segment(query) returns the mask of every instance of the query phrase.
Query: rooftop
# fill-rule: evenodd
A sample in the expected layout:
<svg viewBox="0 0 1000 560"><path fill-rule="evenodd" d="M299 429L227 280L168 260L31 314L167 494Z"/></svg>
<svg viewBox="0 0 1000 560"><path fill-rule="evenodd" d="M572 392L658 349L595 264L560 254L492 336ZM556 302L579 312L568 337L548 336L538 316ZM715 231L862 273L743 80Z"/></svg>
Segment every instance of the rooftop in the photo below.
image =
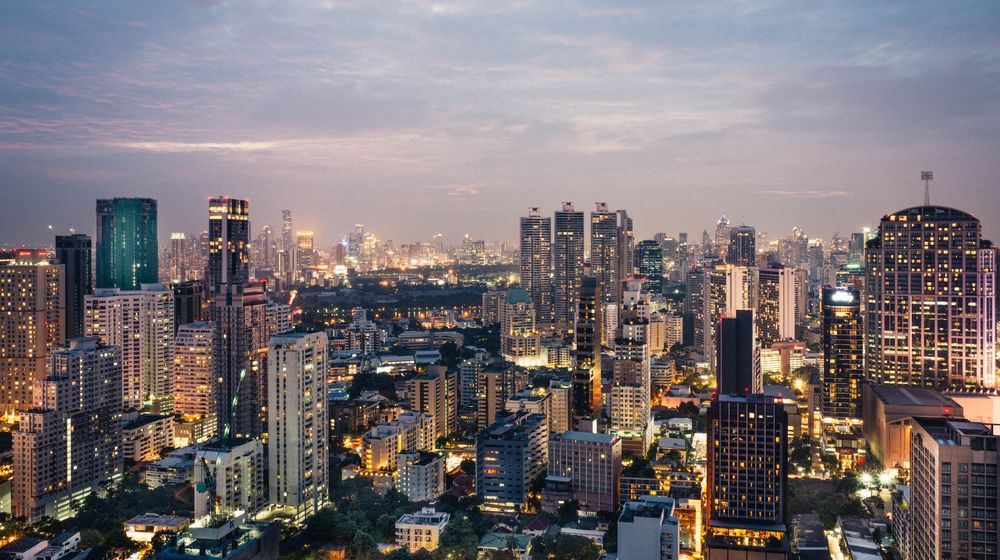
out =
<svg viewBox="0 0 1000 560"><path fill-rule="evenodd" d="M579 441L595 443L611 444L616 438L615 436L608 434L604 434L576 431L568 431L559 436L558 436L553 439L558 439L572 441Z"/></svg>
<svg viewBox="0 0 1000 560"><path fill-rule="evenodd" d="M873 385L872 389L881 401L886 404L893 405L940 407L953 407L957 410L961 409L953 400L943 395L936 389L922 387L893 385Z"/></svg>

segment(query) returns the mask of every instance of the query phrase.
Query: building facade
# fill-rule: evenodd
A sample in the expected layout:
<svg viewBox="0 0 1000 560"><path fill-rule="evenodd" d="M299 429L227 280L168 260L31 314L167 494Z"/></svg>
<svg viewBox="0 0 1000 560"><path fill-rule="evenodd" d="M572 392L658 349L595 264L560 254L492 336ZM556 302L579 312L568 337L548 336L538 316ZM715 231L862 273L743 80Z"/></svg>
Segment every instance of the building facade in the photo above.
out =
<svg viewBox="0 0 1000 560"><path fill-rule="evenodd" d="M157 200L143 198L97 199L96 272L96 288L116 288L127 291L139 290L142 284L151 284L159 281L159 250L157 238Z"/></svg>

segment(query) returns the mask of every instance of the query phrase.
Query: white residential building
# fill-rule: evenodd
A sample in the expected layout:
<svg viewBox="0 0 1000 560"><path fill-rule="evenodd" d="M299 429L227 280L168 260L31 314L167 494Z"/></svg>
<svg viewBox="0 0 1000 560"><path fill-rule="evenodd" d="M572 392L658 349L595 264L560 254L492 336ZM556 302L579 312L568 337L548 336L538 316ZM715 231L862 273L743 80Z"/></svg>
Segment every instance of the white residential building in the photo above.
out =
<svg viewBox="0 0 1000 560"><path fill-rule="evenodd" d="M309 333L293 332L273 336L270 342L268 356L268 397L269 493L271 505L294 511L296 521L300 522L313 515L328 502L328 433L329 429L326 384L328 338L324 332Z"/></svg>

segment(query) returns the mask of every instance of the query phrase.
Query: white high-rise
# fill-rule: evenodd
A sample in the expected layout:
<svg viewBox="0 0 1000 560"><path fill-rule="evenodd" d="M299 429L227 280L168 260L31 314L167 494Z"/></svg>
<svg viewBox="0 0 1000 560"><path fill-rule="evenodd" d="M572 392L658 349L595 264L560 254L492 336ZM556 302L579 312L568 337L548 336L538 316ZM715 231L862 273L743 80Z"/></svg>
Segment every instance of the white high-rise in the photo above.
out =
<svg viewBox="0 0 1000 560"><path fill-rule="evenodd" d="M98 337L103 343L119 347L122 352L123 380L123 404L126 409L140 409L148 402L156 412L169 413L173 411L173 368L174 308L173 293L160 284L143 284L140 290L124 291L114 288L97 289L94 294L85 296L84 303L85 312L84 327L86 336Z"/></svg>
<svg viewBox="0 0 1000 560"><path fill-rule="evenodd" d="M268 356L268 398L269 492L271 505L294 512L296 521L302 521L318 512L328 501L328 419L326 381L328 339L324 332L311 333L294 332L272 336Z"/></svg>

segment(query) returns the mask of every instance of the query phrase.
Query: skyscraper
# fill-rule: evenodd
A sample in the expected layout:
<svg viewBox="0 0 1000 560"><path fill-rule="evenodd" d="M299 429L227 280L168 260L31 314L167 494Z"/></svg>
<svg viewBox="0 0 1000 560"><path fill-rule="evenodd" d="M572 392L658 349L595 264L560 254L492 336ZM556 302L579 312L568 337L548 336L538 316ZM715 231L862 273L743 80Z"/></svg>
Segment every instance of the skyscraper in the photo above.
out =
<svg viewBox="0 0 1000 560"><path fill-rule="evenodd" d="M538 208L531 208L528 217L520 217L520 283L531 299L536 313L536 321L539 326L552 324L552 233L551 218L541 216Z"/></svg>
<svg viewBox="0 0 1000 560"><path fill-rule="evenodd" d="M618 238L618 216L616 212L609 211L606 203L596 203L596 210L591 212L590 255L592 273L596 278L600 288L603 302L616 302L621 275L619 268L620 261L618 252L620 248Z"/></svg>
<svg viewBox="0 0 1000 560"><path fill-rule="evenodd" d="M83 306L84 296L92 293L92 271L91 266L92 246L90 237L83 234L75 234L66 236L56 236L55 244L56 248L56 261L64 266L65 288L65 339L83 336Z"/></svg>
<svg viewBox="0 0 1000 560"><path fill-rule="evenodd" d="M181 325L203 321L203 284L198 281L184 281L173 285L172 288L174 300L174 322L175 330Z"/></svg>
<svg viewBox="0 0 1000 560"><path fill-rule="evenodd" d="M224 197L209 198L209 250L206 277L208 287L211 292L217 291L220 284L231 284L244 283L249 280L249 256L250 240L249 201Z"/></svg>
<svg viewBox="0 0 1000 560"><path fill-rule="evenodd" d="M266 302L263 287L258 284L223 284L213 303L218 332L216 339L214 356L218 389L216 418L218 435L222 438L231 437L259 437L264 429L262 409L267 398L262 394L266 385L265 373L266 367L265 360L269 336L266 327Z"/></svg>
<svg viewBox="0 0 1000 560"><path fill-rule="evenodd" d="M408 388L410 404L409 410L430 415L434 418L436 437L446 437L457 428L457 404L454 386L456 385L455 372L449 372L445 366L430 366L426 372L410 379L408 383Z"/></svg>
<svg viewBox="0 0 1000 560"><path fill-rule="evenodd" d="M595 276L583 276L581 283L580 295L578 301L575 337L576 345L576 366L573 376L573 415L578 419L599 417L601 408L601 373L602 303L600 284Z"/></svg>
<svg viewBox="0 0 1000 560"><path fill-rule="evenodd" d="M626 303L621 313L622 319L614 342L615 353L612 372L612 383L610 395L610 431L622 439L624 449L640 455L649 447L651 436L651 417L650 404L651 382L650 355L647 342L648 320L648 303L642 299L646 296L637 290L638 300Z"/></svg>
<svg viewBox="0 0 1000 560"><path fill-rule="evenodd" d="M576 308L580 290L580 284L583 273L585 237L585 220L583 211L575 211L571 202L564 202L561 211L555 211L555 231L553 255L554 272L553 277L553 303L555 328L561 332L567 332L575 329Z"/></svg>
<svg viewBox="0 0 1000 560"><path fill-rule="evenodd" d="M788 419L783 404L774 398L762 395L733 395L719 394L712 400L708 417L708 473L706 483L708 510L708 525L706 539L706 558L782 558L788 551L787 526L787 441ZM740 556L733 556L736 550Z"/></svg>
<svg viewBox="0 0 1000 560"><path fill-rule="evenodd" d="M759 270L759 292L756 318L758 336L762 347L769 348L772 343L781 340L795 339L796 333L796 310L798 303L796 285L796 269L777 265Z"/></svg>
<svg viewBox="0 0 1000 560"><path fill-rule="evenodd" d="M959 388L993 387L995 383L996 273L996 252L982 241L980 220L962 211L938 206L919 206L883 216L877 236L868 242L866 250L866 377L877 383Z"/></svg>
<svg viewBox="0 0 1000 560"><path fill-rule="evenodd" d="M716 332L720 318L724 316L734 316L736 311L756 308L757 302L759 277L757 268L743 267L728 265L718 265L710 269L692 270L689 277L687 298L690 312L694 318L694 339L695 345L706 359L714 359Z"/></svg>
<svg viewBox="0 0 1000 560"><path fill-rule="evenodd" d="M763 382L761 374L760 356L756 341L753 310L737 310L734 316L725 316L720 319L717 336L717 390L718 394L741 395L763 392Z"/></svg>
<svg viewBox="0 0 1000 560"><path fill-rule="evenodd" d="M823 396L822 401L824 416L844 419L860 418L861 388L864 377L863 346L864 336L860 294L854 288L841 288L823 287L822 292L822 347L824 359L822 373Z"/></svg>
<svg viewBox="0 0 1000 560"><path fill-rule="evenodd" d="M176 283L187 280L187 250L186 235L182 232L173 232L170 237L171 241L170 252L170 283Z"/></svg>
<svg viewBox="0 0 1000 560"><path fill-rule="evenodd" d="M295 520L300 522L313 515L326 505L328 498L328 432L329 428L326 383L328 341L325 332L309 333L295 332L273 336L269 343L268 422L269 493L271 504L292 513Z"/></svg>
<svg viewBox="0 0 1000 560"><path fill-rule="evenodd" d="M217 428L216 422L217 404L219 385L216 381L215 357L214 352L216 343L217 329L215 323L207 322L180 325L176 334L173 353L174 365L174 412L179 415L205 419L212 436Z"/></svg>
<svg viewBox="0 0 1000 560"><path fill-rule="evenodd" d="M102 344L97 338L76 338L70 340L68 345L55 349L51 355L48 375L38 383L34 408L21 414L19 427L13 436L15 477L13 483L12 507L14 514L36 521L45 516L61 520L72 516L79 501L100 488L100 484L122 474L122 402L120 349Z"/></svg>
<svg viewBox="0 0 1000 560"><path fill-rule="evenodd" d="M140 290L99 289L85 298L86 319L85 330L87 336L97 337L105 343L121 348L123 404L126 409L138 410L148 403L158 412L168 413L172 412L173 384L173 366L174 310L173 293L161 284L144 284Z"/></svg>
<svg viewBox="0 0 1000 560"><path fill-rule="evenodd" d="M11 262L0 263L0 407L4 416L13 419L17 413L31 409L33 400L32 394L36 381L46 378L46 362L48 351L63 343L65 314L64 301L64 266L50 263L40 251L22 250L16 252Z"/></svg>
<svg viewBox="0 0 1000 560"><path fill-rule="evenodd" d="M729 234L726 262L731 265L747 267L754 267L757 265L756 256L756 232L754 228L750 226L742 225L730 229Z"/></svg>
<svg viewBox="0 0 1000 560"><path fill-rule="evenodd" d="M649 294L662 294L664 268L662 247L659 243L653 240L644 240L639 243L636 252L636 260L639 274L646 279L644 288Z"/></svg>
<svg viewBox="0 0 1000 560"><path fill-rule="evenodd" d="M158 282L159 268L157 234L157 200L142 198L97 199L96 272L96 288L118 288L124 290L138 290L141 285Z"/></svg>

